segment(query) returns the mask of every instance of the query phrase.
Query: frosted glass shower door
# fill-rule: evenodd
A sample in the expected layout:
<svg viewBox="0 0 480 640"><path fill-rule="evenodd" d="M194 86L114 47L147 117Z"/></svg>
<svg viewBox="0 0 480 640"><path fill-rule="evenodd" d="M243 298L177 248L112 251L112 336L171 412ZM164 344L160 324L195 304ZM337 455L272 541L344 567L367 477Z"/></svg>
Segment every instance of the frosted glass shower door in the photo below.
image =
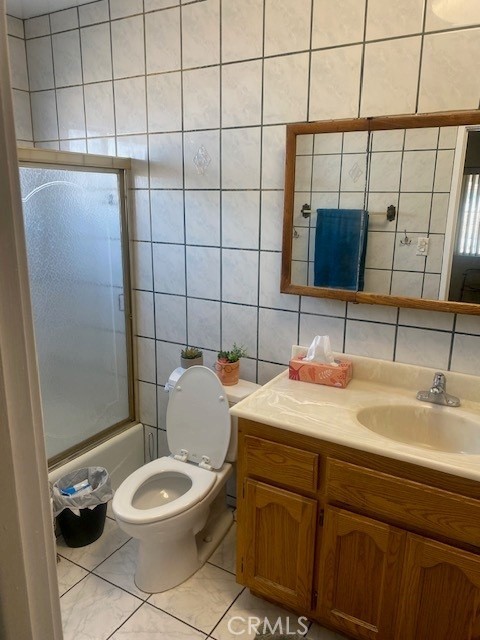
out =
<svg viewBox="0 0 480 640"><path fill-rule="evenodd" d="M114 425L128 420L130 415L128 358L122 250L122 223L119 172L81 169L66 169L34 166L20 166L20 172L29 272L47 451L48 458L56 457Z"/></svg>

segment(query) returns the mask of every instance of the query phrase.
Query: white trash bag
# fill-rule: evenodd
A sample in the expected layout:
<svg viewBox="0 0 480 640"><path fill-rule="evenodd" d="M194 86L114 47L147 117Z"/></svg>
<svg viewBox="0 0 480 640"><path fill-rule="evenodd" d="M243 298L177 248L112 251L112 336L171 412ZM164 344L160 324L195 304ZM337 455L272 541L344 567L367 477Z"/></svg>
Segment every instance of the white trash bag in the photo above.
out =
<svg viewBox="0 0 480 640"><path fill-rule="evenodd" d="M111 487L110 478L106 469L102 467L86 467L67 474L58 479L53 485L53 512L54 516L58 516L64 509L70 509L75 515L80 516L80 509L88 508L93 509L100 504L105 503L113 498L113 491Z"/></svg>

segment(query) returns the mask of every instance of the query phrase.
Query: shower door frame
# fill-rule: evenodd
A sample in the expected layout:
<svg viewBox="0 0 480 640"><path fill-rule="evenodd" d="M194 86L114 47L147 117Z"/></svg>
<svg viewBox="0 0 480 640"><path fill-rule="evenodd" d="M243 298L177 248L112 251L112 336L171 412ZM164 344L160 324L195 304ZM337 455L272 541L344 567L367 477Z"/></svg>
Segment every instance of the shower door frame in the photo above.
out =
<svg viewBox="0 0 480 640"><path fill-rule="evenodd" d="M66 463L137 423L135 409L134 362L132 296L130 272L129 240L128 225L129 216L128 187L128 172L131 168L131 158L115 157L84 153L80 153L33 148L17 147L19 168L23 167L52 168L70 170L115 173L119 175L119 199L123 278L123 289L125 309L125 327L127 366L128 390L128 405L129 413L128 418L112 425L58 454L48 459L48 467L50 471Z"/></svg>

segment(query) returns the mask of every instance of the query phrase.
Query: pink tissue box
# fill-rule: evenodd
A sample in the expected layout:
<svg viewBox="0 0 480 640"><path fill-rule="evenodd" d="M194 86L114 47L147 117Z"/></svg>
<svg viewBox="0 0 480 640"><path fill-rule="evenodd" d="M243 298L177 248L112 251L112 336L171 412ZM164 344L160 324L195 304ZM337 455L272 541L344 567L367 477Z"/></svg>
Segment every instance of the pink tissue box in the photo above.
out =
<svg viewBox="0 0 480 640"><path fill-rule="evenodd" d="M352 363L349 361L336 359L338 366L334 366L322 363L305 361L303 355L290 360L289 365L289 379L342 388L347 386L352 377Z"/></svg>

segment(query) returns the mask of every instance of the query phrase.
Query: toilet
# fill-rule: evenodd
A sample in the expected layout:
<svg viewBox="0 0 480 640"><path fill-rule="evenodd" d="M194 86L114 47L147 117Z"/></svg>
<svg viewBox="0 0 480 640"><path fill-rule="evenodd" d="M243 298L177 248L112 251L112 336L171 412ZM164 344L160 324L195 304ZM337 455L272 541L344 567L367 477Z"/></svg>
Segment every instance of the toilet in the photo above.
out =
<svg viewBox="0 0 480 640"><path fill-rule="evenodd" d="M203 565L232 525L233 515L226 502L226 482L233 472L232 463L236 458L236 425L230 417L227 393L214 372L203 366L193 366L183 371L170 392L166 418L167 441L171 455L157 459L138 469L124 480L114 495L112 508L119 527L139 543L135 579L136 586L146 592L160 592L170 589L184 581ZM259 385L243 382L246 387L240 397L235 397L232 403L252 392Z"/></svg>

